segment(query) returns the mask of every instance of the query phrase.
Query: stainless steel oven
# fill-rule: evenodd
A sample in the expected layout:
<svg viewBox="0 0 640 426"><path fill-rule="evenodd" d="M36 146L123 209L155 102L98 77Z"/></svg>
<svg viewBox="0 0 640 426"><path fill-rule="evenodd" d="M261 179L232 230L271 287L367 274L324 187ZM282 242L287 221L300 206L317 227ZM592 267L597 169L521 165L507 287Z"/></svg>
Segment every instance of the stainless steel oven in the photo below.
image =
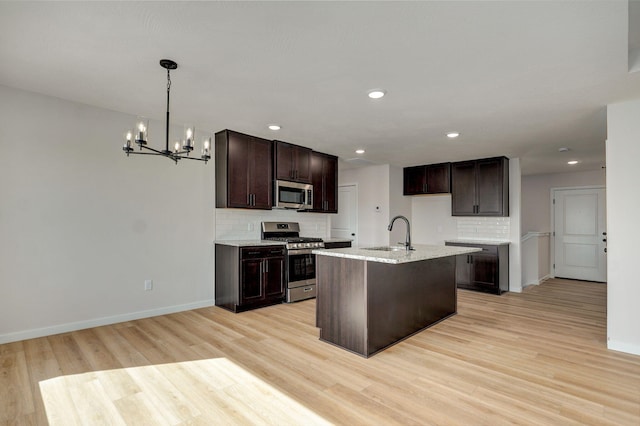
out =
<svg viewBox="0 0 640 426"><path fill-rule="evenodd" d="M287 284L286 297L285 301L289 303L316 297L316 257L311 251L316 248L323 248L324 244L321 238L307 238L299 236L299 224L294 222L262 222L262 238L268 240L282 241L286 243L287 253L286 258Z"/></svg>

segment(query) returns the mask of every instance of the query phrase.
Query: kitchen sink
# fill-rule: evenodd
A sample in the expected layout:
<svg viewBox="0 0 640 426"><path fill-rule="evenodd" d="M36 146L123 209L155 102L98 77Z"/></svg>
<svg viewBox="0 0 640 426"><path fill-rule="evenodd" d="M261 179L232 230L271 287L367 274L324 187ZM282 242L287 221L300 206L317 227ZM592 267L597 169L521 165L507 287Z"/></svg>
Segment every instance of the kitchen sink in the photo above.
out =
<svg viewBox="0 0 640 426"><path fill-rule="evenodd" d="M364 248L364 250L381 251L394 251L392 252L399 251L406 251L406 247L402 246L380 246L378 247L374 247Z"/></svg>

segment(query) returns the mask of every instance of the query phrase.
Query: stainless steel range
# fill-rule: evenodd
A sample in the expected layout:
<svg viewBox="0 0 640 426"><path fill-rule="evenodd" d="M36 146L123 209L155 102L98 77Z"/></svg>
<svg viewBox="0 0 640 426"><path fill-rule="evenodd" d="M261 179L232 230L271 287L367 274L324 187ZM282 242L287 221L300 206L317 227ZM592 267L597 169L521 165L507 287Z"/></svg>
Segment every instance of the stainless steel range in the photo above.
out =
<svg viewBox="0 0 640 426"><path fill-rule="evenodd" d="M287 253L287 275L286 273L287 281L286 302L288 303L316 297L315 255L310 252L314 249L324 247L323 239L317 238L299 237L300 228L298 222L262 222L262 239L278 241L282 241L286 243Z"/></svg>

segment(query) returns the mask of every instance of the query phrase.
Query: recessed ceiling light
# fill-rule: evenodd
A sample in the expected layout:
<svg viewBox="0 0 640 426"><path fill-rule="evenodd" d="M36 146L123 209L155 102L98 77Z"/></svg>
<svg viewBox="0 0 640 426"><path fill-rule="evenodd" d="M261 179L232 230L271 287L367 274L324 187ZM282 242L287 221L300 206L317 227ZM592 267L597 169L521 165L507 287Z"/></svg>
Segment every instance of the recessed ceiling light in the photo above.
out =
<svg viewBox="0 0 640 426"><path fill-rule="evenodd" d="M358 154L364 154L365 152L365 150L363 149L358 149L354 152Z"/></svg>
<svg viewBox="0 0 640 426"><path fill-rule="evenodd" d="M570 149L566 147L562 147L557 150L560 152L568 152Z"/></svg>
<svg viewBox="0 0 640 426"><path fill-rule="evenodd" d="M276 124L273 124L268 126L268 128L271 130L276 131L281 129L281 126L280 126Z"/></svg>
<svg viewBox="0 0 640 426"><path fill-rule="evenodd" d="M460 136L460 133L458 132L449 132L448 134L447 132L447 137L450 138L456 138Z"/></svg>
<svg viewBox="0 0 640 426"><path fill-rule="evenodd" d="M567 164L572 165L578 164L580 162L576 160L570 160L572 161L568 161Z"/></svg>
<svg viewBox="0 0 640 426"><path fill-rule="evenodd" d="M386 95L386 91L381 89L375 89L368 92L368 96L373 99L378 99L383 97Z"/></svg>

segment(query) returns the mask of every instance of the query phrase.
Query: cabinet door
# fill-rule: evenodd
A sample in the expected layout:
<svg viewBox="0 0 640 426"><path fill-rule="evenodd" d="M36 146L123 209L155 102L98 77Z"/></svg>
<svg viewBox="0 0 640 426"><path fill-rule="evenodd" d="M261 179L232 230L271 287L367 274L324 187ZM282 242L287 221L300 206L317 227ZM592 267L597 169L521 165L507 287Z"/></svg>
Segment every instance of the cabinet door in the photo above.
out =
<svg viewBox="0 0 640 426"><path fill-rule="evenodd" d="M416 166L412 167L405 167L403 170L403 195L417 195L426 193L427 187L426 189L427 181L426 166Z"/></svg>
<svg viewBox="0 0 640 426"><path fill-rule="evenodd" d="M294 180L294 153L293 155L294 146L287 143L276 141L275 144L275 178L278 180L285 180L290 181Z"/></svg>
<svg viewBox="0 0 640 426"><path fill-rule="evenodd" d="M313 186L313 211L329 213L337 213L338 204L337 203L337 186L338 176L337 157L332 156L316 152L312 152L311 157L311 164L312 178L311 182Z"/></svg>
<svg viewBox="0 0 640 426"><path fill-rule="evenodd" d="M320 153L314 152L311 155L312 186L313 184L313 211L323 211L325 203L323 186L324 180L324 155Z"/></svg>
<svg viewBox="0 0 640 426"><path fill-rule="evenodd" d="M444 163L440 164L427 165L426 169L426 192L430 194L445 193L450 193L450 163Z"/></svg>
<svg viewBox="0 0 640 426"><path fill-rule="evenodd" d="M265 298L264 297L262 277L263 273L263 260L258 258L259 259L253 259L243 260L241 263L241 272L240 305L256 303Z"/></svg>
<svg viewBox="0 0 640 426"><path fill-rule="evenodd" d="M258 209L272 209L272 142L267 140L253 137L251 143L251 151L249 156L249 160L250 192L253 198L251 207Z"/></svg>
<svg viewBox="0 0 640 426"><path fill-rule="evenodd" d="M293 146L293 152L294 176L294 180L298 182L305 183L311 183L312 176L311 167L311 156L312 150L308 148L297 146Z"/></svg>
<svg viewBox="0 0 640 426"><path fill-rule="evenodd" d="M268 258L264 260L265 264L265 270L264 291L265 297L271 299L284 297L284 275L285 271L284 264L284 257L276 257L274 258Z"/></svg>
<svg viewBox="0 0 640 426"><path fill-rule="evenodd" d="M455 273L456 285L463 288L469 287L471 284L471 270L470 255L457 255L456 258L456 271Z"/></svg>
<svg viewBox="0 0 640 426"><path fill-rule="evenodd" d="M338 193L337 189L338 179L338 161L336 157L330 156L325 156L323 171L324 179L324 189L323 187L325 206L325 211L328 213L338 213L338 199L337 197Z"/></svg>
<svg viewBox="0 0 640 426"><path fill-rule="evenodd" d="M475 253L471 255L472 261L472 284L475 286L499 290L498 283L498 257L495 255L491 255Z"/></svg>
<svg viewBox="0 0 640 426"><path fill-rule="evenodd" d="M233 132L228 132L228 145L227 172L228 176L227 181L227 198L228 207L238 207L245 208L250 206L249 187L248 160L251 154L250 146L251 142L251 137Z"/></svg>
<svg viewBox="0 0 640 426"><path fill-rule="evenodd" d="M276 179L281 180L294 181L304 183L311 183L312 177L311 155L312 151L311 149L279 141L275 141L275 173Z"/></svg>
<svg viewBox="0 0 640 426"><path fill-rule="evenodd" d="M451 172L452 216L471 216L475 215L476 197L476 165L475 161L466 161L466 162L451 163Z"/></svg>
<svg viewBox="0 0 640 426"><path fill-rule="evenodd" d="M509 213L504 211L504 194L503 187L506 183L504 177L504 158L492 158L494 159L478 160L477 165L477 206L476 210L477 214L484 216L502 216Z"/></svg>

